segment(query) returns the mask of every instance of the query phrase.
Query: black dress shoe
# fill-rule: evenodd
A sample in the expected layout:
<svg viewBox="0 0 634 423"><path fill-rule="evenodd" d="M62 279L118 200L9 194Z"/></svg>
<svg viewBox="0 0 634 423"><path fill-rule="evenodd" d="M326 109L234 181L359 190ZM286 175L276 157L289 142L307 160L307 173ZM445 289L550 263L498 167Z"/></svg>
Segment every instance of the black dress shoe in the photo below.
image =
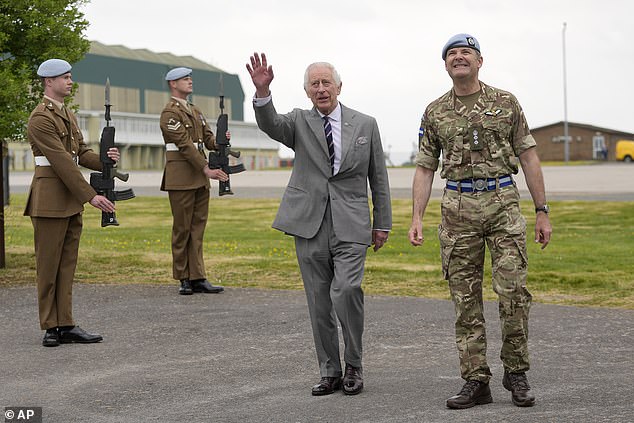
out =
<svg viewBox="0 0 634 423"><path fill-rule="evenodd" d="M42 345L46 347L54 347L59 346L60 342L59 336L57 328L49 328L51 329L47 329L45 333L42 341Z"/></svg>
<svg viewBox="0 0 634 423"><path fill-rule="evenodd" d="M189 280L188 279L184 279L180 281L181 285L179 292L180 295L192 295L193 293L192 286Z"/></svg>
<svg viewBox="0 0 634 423"><path fill-rule="evenodd" d="M344 394L349 395L355 395L359 393L363 390L363 380L362 369L354 367L348 364L346 364L345 372L343 380L343 388Z"/></svg>
<svg viewBox="0 0 634 423"><path fill-rule="evenodd" d="M103 339L102 335L89 333L85 331L78 326L71 327L59 327L59 340L61 344L70 343L94 343L102 341Z"/></svg>
<svg viewBox="0 0 634 423"><path fill-rule="evenodd" d="M193 292L198 293L219 293L224 291L224 288L221 286L215 286L210 283L207 279L200 279L196 280L192 280L191 285Z"/></svg>
<svg viewBox="0 0 634 423"><path fill-rule="evenodd" d="M333 393L342 387L342 381L341 377L322 377L319 383L312 387L312 395L317 396L328 395Z"/></svg>
<svg viewBox="0 0 634 423"><path fill-rule="evenodd" d="M493 401L488 383L475 380L468 380L458 394L451 397L446 401L446 407L454 409L464 409L473 407L477 405L487 404Z"/></svg>
<svg viewBox="0 0 634 423"><path fill-rule="evenodd" d="M513 404L519 407L529 407L534 405L535 401L535 397L530 391L530 387L524 372L518 373L511 373L506 370L505 369L503 379L503 387L512 392L512 400Z"/></svg>

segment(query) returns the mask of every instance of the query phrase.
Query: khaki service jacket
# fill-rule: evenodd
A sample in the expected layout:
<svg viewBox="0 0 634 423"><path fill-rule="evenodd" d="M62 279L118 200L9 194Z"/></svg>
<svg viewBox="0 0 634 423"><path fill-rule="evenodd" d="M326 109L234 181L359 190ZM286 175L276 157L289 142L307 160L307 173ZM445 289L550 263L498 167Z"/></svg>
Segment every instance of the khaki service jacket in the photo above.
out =
<svg viewBox="0 0 634 423"><path fill-rule="evenodd" d="M177 152L166 149L166 161L160 189L164 191L175 190L189 190L204 187L210 188L209 180L202 171L208 164L203 146L210 151L216 149L215 137L202 112L199 108L191 103L189 111L178 101L172 98L167 104L161 114L160 121L160 128L166 145L172 144L179 148Z"/></svg>
<svg viewBox="0 0 634 423"><path fill-rule="evenodd" d="M27 128L27 135L34 157L45 156L51 166L36 166L24 213L25 216L40 217L68 217L83 211L83 204L89 201L97 194L81 173L78 164L90 169L101 171L102 167L99 156L85 145L76 117L68 110L68 116L49 100L45 98L31 113Z"/></svg>

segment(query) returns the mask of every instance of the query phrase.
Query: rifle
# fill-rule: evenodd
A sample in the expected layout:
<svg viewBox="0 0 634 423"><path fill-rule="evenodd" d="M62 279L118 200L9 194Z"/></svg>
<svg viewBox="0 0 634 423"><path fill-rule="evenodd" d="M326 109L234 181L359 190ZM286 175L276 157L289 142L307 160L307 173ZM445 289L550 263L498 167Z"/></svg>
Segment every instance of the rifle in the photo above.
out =
<svg viewBox="0 0 634 423"><path fill-rule="evenodd" d="M242 163L231 166L229 164L229 156L236 158L240 158L240 151L232 150L229 141L226 136L228 129L228 115L224 113L224 99L222 74L220 74L220 114L217 121L216 138L215 142L217 150L209 152L209 169L222 169L228 175L242 172L246 170ZM231 195L235 194L231 191L230 182L228 179L227 181L219 181L219 196L227 195Z"/></svg>
<svg viewBox="0 0 634 423"><path fill-rule="evenodd" d="M105 90L105 113L106 127L103 128L100 141L100 160L102 164L102 172L92 172L90 175L90 184L100 196L102 195L112 202L133 199L135 195L132 189L128 189L121 191L114 191L115 183L114 178L116 177L125 182L130 176L126 173L120 173L115 167L115 161L109 158L107 154L109 149L115 147L115 128L110 125L110 87L109 78L107 78ZM112 226L119 226L115 212L102 212L101 227Z"/></svg>

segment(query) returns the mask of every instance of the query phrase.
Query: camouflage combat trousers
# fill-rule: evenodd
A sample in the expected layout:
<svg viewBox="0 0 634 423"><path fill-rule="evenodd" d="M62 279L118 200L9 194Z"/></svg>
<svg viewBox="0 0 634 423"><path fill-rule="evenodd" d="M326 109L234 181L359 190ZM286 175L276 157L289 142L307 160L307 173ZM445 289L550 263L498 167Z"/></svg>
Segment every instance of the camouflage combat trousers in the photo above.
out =
<svg viewBox="0 0 634 423"><path fill-rule="evenodd" d="M482 287L485 252L485 241L488 246L492 262L492 288L498 295L502 337L501 359L505 369L511 372L522 372L529 369L528 345L528 317L532 297L526 287L527 274L526 223L519 210L519 194L515 186L508 186L495 191L472 193L460 193L456 191L446 190L441 204L442 222L439 228L443 273L448 282L456 314L455 332L460 361L462 379L489 382L491 372L486 359L487 342L483 310Z"/></svg>

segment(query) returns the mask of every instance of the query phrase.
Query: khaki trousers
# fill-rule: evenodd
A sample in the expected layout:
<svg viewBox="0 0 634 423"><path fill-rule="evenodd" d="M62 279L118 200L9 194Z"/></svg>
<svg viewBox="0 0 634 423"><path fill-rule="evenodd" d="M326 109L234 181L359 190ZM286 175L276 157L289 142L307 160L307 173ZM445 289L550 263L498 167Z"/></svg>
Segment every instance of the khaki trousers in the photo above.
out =
<svg viewBox="0 0 634 423"><path fill-rule="evenodd" d="M72 286L77 262L79 245L82 229L82 214L77 214L66 218L55 218L31 217L34 230L34 238L36 262L36 277L38 293L38 302L40 326L44 330L60 326L74 326L72 311Z"/></svg>
<svg viewBox="0 0 634 423"><path fill-rule="evenodd" d="M170 190L168 193L173 217L172 238L173 272L173 278L177 280L188 279L193 280L206 278L205 267L203 257L203 239L208 216L209 194L209 189L204 187L193 190Z"/></svg>

